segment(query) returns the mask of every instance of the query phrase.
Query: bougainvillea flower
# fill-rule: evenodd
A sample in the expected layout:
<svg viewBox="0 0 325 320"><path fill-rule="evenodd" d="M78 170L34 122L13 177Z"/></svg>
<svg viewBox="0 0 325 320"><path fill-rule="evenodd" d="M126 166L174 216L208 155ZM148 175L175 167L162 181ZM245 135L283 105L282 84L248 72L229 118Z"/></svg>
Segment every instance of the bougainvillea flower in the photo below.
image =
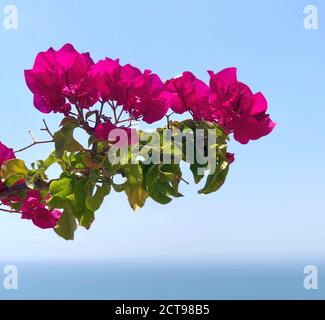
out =
<svg viewBox="0 0 325 320"><path fill-rule="evenodd" d="M36 208L31 219L34 224L38 227L42 229L46 229L53 228L57 225L59 219L62 214L62 212L58 210L47 210L49 209L42 207L38 207L40 208Z"/></svg>
<svg viewBox="0 0 325 320"><path fill-rule="evenodd" d="M276 125L266 113L267 109L267 102L265 98L261 93L253 94L249 87L242 83L237 81L236 68L228 68L216 74L209 70L210 78L210 83L211 93L209 101L213 111L207 120L215 120L223 126L228 133L233 132L236 140L241 143L245 144L252 140L258 139L270 133Z"/></svg>
<svg viewBox="0 0 325 320"><path fill-rule="evenodd" d="M251 140L256 140L271 133L274 128L276 124L271 120L268 114L266 114L267 108L268 107L267 102L265 98L261 93L253 94L249 88L245 84L240 84L240 95L237 107L234 115L231 121L227 125L234 133L234 138L239 142L243 144L247 143Z"/></svg>
<svg viewBox="0 0 325 320"><path fill-rule="evenodd" d="M28 87L34 95L34 104L36 108L40 111L44 113L48 113L52 111L59 112L65 103L65 99L62 93L62 87L58 76L56 60L56 52L52 47L45 52L42 52L38 54L35 60L34 65L32 70L25 70L25 79Z"/></svg>
<svg viewBox="0 0 325 320"><path fill-rule="evenodd" d="M103 102L107 102L108 100L117 101L120 97L122 95L120 82L121 72L121 67L118 59L114 60L107 58L103 60L98 61L91 72L91 76L93 80L96 84L97 89L100 97Z"/></svg>
<svg viewBox="0 0 325 320"><path fill-rule="evenodd" d="M63 87L63 92L71 103L77 103L82 108L88 108L98 102L96 86L93 80L90 76L90 72L95 64L91 58L89 53L80 54L71 44L67 44L56 52L56 60L58 75L60 82Z"/></svg>
<svg viewBox="0 0 325 320"><path fill-rule="evenodd" d="M23 201L22 208L21 207L22 215L22 219L26 219L31 220L37 226L43 229L54 228L57 224L59 219L62 214L62 212L58 210L51 210L47 209L45 205L41 201L41 196L39 190L31 190L27 192L26 197Z"/></svg>
<svg viewBox="0 0 325 320"><path fill-rule="evenodd" d="M122 126L119 127L109 121L107 121L97 126L95 130L95 135L98 140L107 141L109 141L114 142L112 143L120 142L120 145L124 146L137 144L139 139L138 140L138 135L136 129L132 128L129 128ZM113 141L111 141L109 136L112 131L117 129L123 131L120 136L118 140L114 138ZM113 135L117 134L118 136L118 131L115 131ZM120 141L119 139L124 139L126 139L121 141ZM127 139L124 138L127 137ZM126 137L125 135L126 132Z"/></svg>
<svg viewBox="0 0 325 320"><path fill-rule="evenodd" d="M169 108L170 104L171 95L166 89L165 85L157 75L148 70L142 72L137 68L129 64L121 66L118 60L112 60L107 58L98 62L91 73L93 78L97 84L97 88L100 96L103 102L110 100L114 102L119 106L123 106L123 109L130 114L133 119L137 119L141 118L148 123L152 123L163 118Z"/></svg>
<svg viewBox="0 0 325 320"><path fill-rule="evenodd" d="M209 105L209 98L210 90L208 86L202 81L197 78L190 72L185 72L180 76L167 81L166 84L167 88L172 92L173 96L171 109L175 112L179 114L189 111L193 116L194 120L202 120L206 118L209 113L211 113Z"/></svg>
<svg viewBox="0 0 325 320"><path fill-rule="evenodd" d="M36 58L34 64L33 69L29 70L25 70L25 79L28 87L34 95L34 104L37 109L44 113L57 112L66 112L66 98L72 103L78 103L81 108L88 108L97 102L97 94L96 87L89 77L89 73L94 64L88 53L84 54L77 52L71 44L67 44L57 51L51 48L44 52L39 53Z"/></svg>
<svg viewBox="0 0 325 320"><path fill-rule="evenodd" d="M13 149L9 148L2 143L0 141L0 169L3 164L4 163L9 160L15 158L15 155ZM1 191L5 188L5 184L0 180L0 191ZM2 202L4 202L3 199Z"/></svg>
<svg viewBox="0 0 325 320"><path fill-rule="evenodd" d="M133 94L127 98L127 103L124 107L131 115L137 119L142 117L142 120L150 124L157 121L161 120L166 114L170 106L172 97L170 93L166 89L165 85L157 75L150 72L151 71L146 70L142 76L135 78L134 83L132 87Z"/></svg>
<svg viewBox="0 0 325 320"><path fill-rule="evenodd" d="M3 163L11 159L14 159L15 157L15 155L13 149L9 148L2 143L0 141L0 167L1 167Z"/></svg>
<svg viewBox="0 0 325 320"><path fill-rule="evenodd" d="M208 71L210 78L210 85L211 93L209 98L209 102L211 107L212 113L209 114L207 120L217 120L221 125L226 127L226 123L232 118L234 110L234 106L237 102L239 97L239 84L237 80L237 72L236 68L227 68L215 74L213 71Z"/></svg>

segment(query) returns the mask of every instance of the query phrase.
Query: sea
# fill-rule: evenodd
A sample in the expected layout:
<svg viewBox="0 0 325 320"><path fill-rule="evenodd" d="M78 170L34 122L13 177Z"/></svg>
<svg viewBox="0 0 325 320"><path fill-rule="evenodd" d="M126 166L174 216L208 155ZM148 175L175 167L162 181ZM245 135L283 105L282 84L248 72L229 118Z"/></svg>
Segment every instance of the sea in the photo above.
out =
<svg viewBox="0 0 325 320"><path fill-rule="evenodd" d="M174 263L104 262L87 262L83 261L73 262L18 262L13 264L17 269L17 288L5 288L6 277L11 274L0 273L2 280L0 284L0 300L17 299L101 299L118 300L142 299L185 300L196 299L200 300L229 299L255 299L259 300L272 299L298 299L325 299L325 265L317 266L317 272L313 279L313 288L307 287L305 278L309 275L304 273L305 266L299 263L285 264L262 264L245 264L191 263ZM0 270L4 269L6 261L0 264Z"/></svg>

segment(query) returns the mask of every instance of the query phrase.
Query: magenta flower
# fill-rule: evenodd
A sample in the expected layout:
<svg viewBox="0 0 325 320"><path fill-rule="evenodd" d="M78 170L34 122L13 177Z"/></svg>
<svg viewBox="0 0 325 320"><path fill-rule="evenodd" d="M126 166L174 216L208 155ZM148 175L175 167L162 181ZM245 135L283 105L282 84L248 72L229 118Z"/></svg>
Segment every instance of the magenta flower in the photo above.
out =
<svg viewBox="0 0 325 320"><path fill-rule="evenodd" d="M15 155L13 149L9 148L0 142L0 167L7 161L15 158ZM5 188L5 184L0 180L0 191L1 191ZM1 201L4 202L4 200Z"/></svg>
<svg viewBox="0 0 325 320"><path fill-rule="evenodd" d="M124 126L117 127L116 125L109 121L107 121L97 126L95 130L95 135L98 140L104 141L108 141L109 137L109 134L114 130L118 129L122 130L126 132L127 138L126 140L122 140L121 143L122 146L133 145L138 143L138 135L136 129L124 127ZM121 140L115 139L110 142L114 143L118 142Z"/></svg>
<svg viewBox="0 0 325 320"><path fill-rule="evenodd" d="M221 71L221 72L214 74L214 71L208 71L210 78L210 83L211 93L209 99L209 104L210 102L212 112L209 115L207 120L215 120L217 119L219 123L227 129L226 123L232 118L234 110L233 109L234 105L237 103L239 95L239 84L237 80L236 72L236 68L229 68Z"/></svg>
<svg viewBox="0 0 325 320"><path fill-rule="evenodd" d="M166 84L167 88L172 92L173 96L171 109L175 112L179 114L189 111L192 115L195 120L201 120L206 119L208 114L210 113L209 98L210 90L208 86L202 81L195 77L192 73L187 71L180 76L167 81Z"/></svg>
<svg viewBox="0 0 325 320"><path fill-rule="evenodd" d="M22 219L32 220L33 223L40 228L44 229L53 228L57 225L59 219L62 214L62 212L58 210L48 210L45 205L41 201L41 196L39 190L32 190L27 192L26 198L24 199L21 210L22 212Z"/></svg>
<svg viewBox="0 0 325 320"><path fill-rule="evenodd" d="M98 93L103 102L106 102L110 100L114 101L118 101L122 95L122 89L120 84L121 72L121 67L118 60L112 60L108 58L98 61L91 72L91 76L97 87Z"/></svg>
<svg viewBox="0 0 325 320"><path fill-rule="evenodd" d="M114 102L119 106L123 106L123 109L135 120L142 118L146 123L152 123L163 118L169 108L170 104L171 95L166 89L164 84L158 76L147 69L142 73L139 69L129 64L122 66L119 64L119 60L112 60L107 58L98 62L95 66L91 74L97 85L98 92L103 102L110 101Z"/></svg>
<svg viewBox="0 0 325 320"><path fill-rule="evenodd" d="M211 93L209 101L213 111L207 120L217 120L229 133L234 132L234 138L240 143L245 144L252 140L256 140L270 133L276 125L266 113L267 109L267 102L265 98L261 93L253 94L249 87L242 83L237 81L236 72L236 68L229 68L215 74L211 70L209 73L211 78L210 83Z"/></svg>
<svg viewBox="0 0 325 320"><path fill-rule="evenodd" d="M15 157L15 153L14 155L13 149L9 148L0 142L0 167L1 167L3 163L11 159L14 159Z"/></svg>
<svg viewBox="0 0 325 320"><path fill-rule="evenodd" d="M142 117L142 120L150 124L157 121L161 120L166 114L170 106L172 97L170 93L166 89L165 85L157 75L150 72L151 71L146 70L142 76L135 78L133 88L133 94L128 97L127 103L124 107L125 110L129 111L130 114L137 119Z"/></svg>
<svg viewBox="0 0 325 320"><path fill-rule="evenodd" d="M239 142L243 144L247 143L251 140L256 140L271 133L274 128L276 124L271 120L268 114L266 114L267 109L268 105L266 100L262 93L253 94L249 88L245 84L240 84L240 97L238 102L238 106L233 117L227 125L229 129L234 132L234 138Z"/></svg>
<svg viewBox="0 0 325 320"><path fill-rule="evenodd" d="M56 51L52 48L38 54L34 63L33 69L29 70L25 70L25 79L29 88L34 95L34 104L37 109L44 113L57 112L67 113L69 110L66 99L72 103L78 103L81 108L88 108L97 102L97 93L95 85L89 77L89 73L94 64L88 53L82 54L76 51L72 45L66 44L60 50Z"/></svg>

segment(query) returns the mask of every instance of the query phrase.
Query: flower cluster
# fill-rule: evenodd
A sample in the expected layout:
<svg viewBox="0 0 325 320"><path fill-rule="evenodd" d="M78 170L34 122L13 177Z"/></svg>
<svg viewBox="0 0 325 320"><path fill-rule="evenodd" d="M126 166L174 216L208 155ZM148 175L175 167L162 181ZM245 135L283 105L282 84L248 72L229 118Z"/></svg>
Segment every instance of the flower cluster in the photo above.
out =
<svg viewBox="0 0 325 320"><path fill-rule="evenodd" d="M166 89L164 84L157 75L148 70L142 72L138 69L130 65L121 66L118 60L105 59L95 64L88 53L84 54L78 53L71 44L67 44L57 51L51 48L47 51L39 53L36 59L32 70L25 70L26 83L34 95L34 106L43 113L56 112L69 113L72 103L83 109L88 109L101 99L105 102L114 101L119 106L123 106L124 110L134 119L141 119L148 123L152 123L163 118L169 108L171 95Z"/></svg>
<svg viewBox="0 0 325 320"><path fill-rule="evenodd" d="M25 80L33 95L34 106L43 113L61 113L64 117L58 131L52 133L44 120L45 130L49 135L51 140L40 141L31 133L33 143L24 148L14 151L0 142L0 211L20 213L22 219L29 219L37 226L44 229L51 228L66 240L71 240L78 225L89 229L95 218L95 213L101 206L105 197L113 190L125 193L132 208L136 210L144 206L148 198L165 205L175 198L182 197L179 188L181 182L187 182L183 177L181 162L188 164L196 184L206 180L198 193L209 194L218 191L224 183L231 164L235 159L234 154L228 152L228 142L230 133L239 143L246 144L269 134L276 126L267 113L268 104L262 93L253 93L249 87L237 79L236 68L229 68L217 73L208 70L210 80L207 84L188 71L177 77L165 81L150 70L141 70L129 64L124 65L118 60L108 58L95 62L88 53L79 53L70 43L57 50L51 48L37 55L32 69L25 71ZM34 162L30 170L23 160L15 159L18 153L40 143L52 143L55 149L46 159ZM167 121L153 132L155 136L134 128L134 122L152 124L160 121L165 117ZM55 179L48 179L46 172L53 164L58 164L62 173ZM84 130L88 136L88 146L84 146L75 136L75 129ZM172 119L173 114L184 115L184 119ZM115 176L124 178L122 185L116 182ZM123 160L117 163L111 163L112 157ZM129 163L135 156L137 161Z"/></svg>
<svg viewBox="0 0 325 320"><path fill-rule="evenodd" d="M0 167L1 169L2 164L11 159L15 158L15 155L13 149L9 148L0 142ZM4 190L6 187L4 183L0 180L0 191Z"/></svg>
<svg viewBox="0 0 325 320"><path fill-rule="evenodd" d="M189 111L195 120L217 121L228 133L234 133L234 138L240 143L245 144L252 140L256 140L270 133L276 125L266 113L267 109L267 102L265 98L261 93L253 94L248 86L238 81L235 68L230 68L217 73L209 71L210 79L210 87L189 72L184 72L180 77L167 81L167 86L174 94L173 102L171 107L173 111L180 114Z"/></svg>
<svg viewBox="0 0 325 320"><path fill-rule="evenodd" d="M142 120L147 123L151 124L162 119L170 109L176 113L181 114L189 112L195 120L202 120L216 122L222 126L228 134L233 133L235 140L245 144L252 140L258 139L270 133L276 125L267 114L267 101L261 93L253 94L248 86L238 81L235 68L226 69L218 73L209 71L210 81L209 86L186 70L181 76L163 82L158 75L153 73L149 69L142 72L137 68L129 64L121 65L118 59L114 60L107 58L96 63L90 57L89 53L79 53L71 44L67 44L57 51L52 48L38 54L32 70L25 70L25 78L28 86L34 95L34 106L43 113L60 112L67 115L71 112L71 104L75 105L78 110L92 108L98 101L103 105L107 102L111 109L122 108L122 113L127 114L127 120ZM97 138L106 137L108 132L115 126L122 122L118 116L113 124L109 119L105 119L100 123L95 124L101 128L95 129Z"/></svg>
<svg viewBox="0 0 325 320"><path fill-rule="evenodd" d="M9 194L7 197L1 198L0 203L1 204L11 207L17 207L17 205L20 207L18 211L15 211L22 214L22 219L26 219L31 220L37 226L43 229L52 228L56 226L61 215L61 211L57 210L49 210L44 203L39 190L28 190L21 198L21 194ZM15 159L15 155L12 149L7 147L0 142L0 168L7 160ZM0 181L0 192L6 190L6 185ZM19 187L24 185L24 181L20 180L14 185ZM21 190L24 188L17 188L17 190Z"/></svg>

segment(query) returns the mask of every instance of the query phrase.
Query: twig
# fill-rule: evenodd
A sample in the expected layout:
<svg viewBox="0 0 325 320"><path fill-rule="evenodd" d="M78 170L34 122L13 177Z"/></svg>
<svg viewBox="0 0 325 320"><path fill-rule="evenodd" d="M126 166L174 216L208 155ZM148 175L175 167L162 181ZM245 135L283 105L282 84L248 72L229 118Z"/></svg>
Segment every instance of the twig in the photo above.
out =
<svg viewBox="0 0 325 320"><path fill-rule="evenodd" d="M170 129L170 117L176 112L173 112L168 115L166 115L167 121L167 128Z"/></svg>
<svg viewBox="0 0 325 320"><path fill-rule="evenodd" d="M28 129L28 132L31 137L34 143L36 140L31 130L32 129Z"/></svg>
<svg viewBox="0 0 325 320"><path fill-rule="evenodd" d="M181 177L181 180L188 185L190 185L190 183L188 181Z"/></svg>
<svg viewBox="0 0 325 320"><path fill-rule="evenodd" d="M118 116L118 121L119 121L124 111L122 107L121 110L121 111L119 115Z"/></svg>
<svg viewBox="0 0 325 320"><path fill-rule="evenodd" d="M103 108L105 103L102 101L101 100L101 104L99 116L100 118L103 112Z"/></svg>
<svg viewBox="0 0 325 320"><path fill-rule="evenodd" d="M13 213L22 213L22 212L14 210L9 210L0 208L0 211L4 212Z"/></svg>
<svg viewBox="0 0 325 320"><path fill-rule="evenodd" d="M130 122L134 120L132 117L127 119L121 120L119 120L115 123L118 124L125 123L126 122Z"/></svg>
<svg viewBox="0 0 325 320"><path fill-rule="evenodd" d="M53 140L50 140L46 141L35 141L29 145L23 148L19 149L13 152L17 153L22 152L36 145L41 144L53 143L55 141Z"/></svg>
<svg viewBox="0 0 325 320"><path fill-rule="evenodd" d="M43 121L43 122L45 126L46 127L40 130L43 131L49 132L48 133L54 140L54 136L50 130L44 118Z"/></svg>

